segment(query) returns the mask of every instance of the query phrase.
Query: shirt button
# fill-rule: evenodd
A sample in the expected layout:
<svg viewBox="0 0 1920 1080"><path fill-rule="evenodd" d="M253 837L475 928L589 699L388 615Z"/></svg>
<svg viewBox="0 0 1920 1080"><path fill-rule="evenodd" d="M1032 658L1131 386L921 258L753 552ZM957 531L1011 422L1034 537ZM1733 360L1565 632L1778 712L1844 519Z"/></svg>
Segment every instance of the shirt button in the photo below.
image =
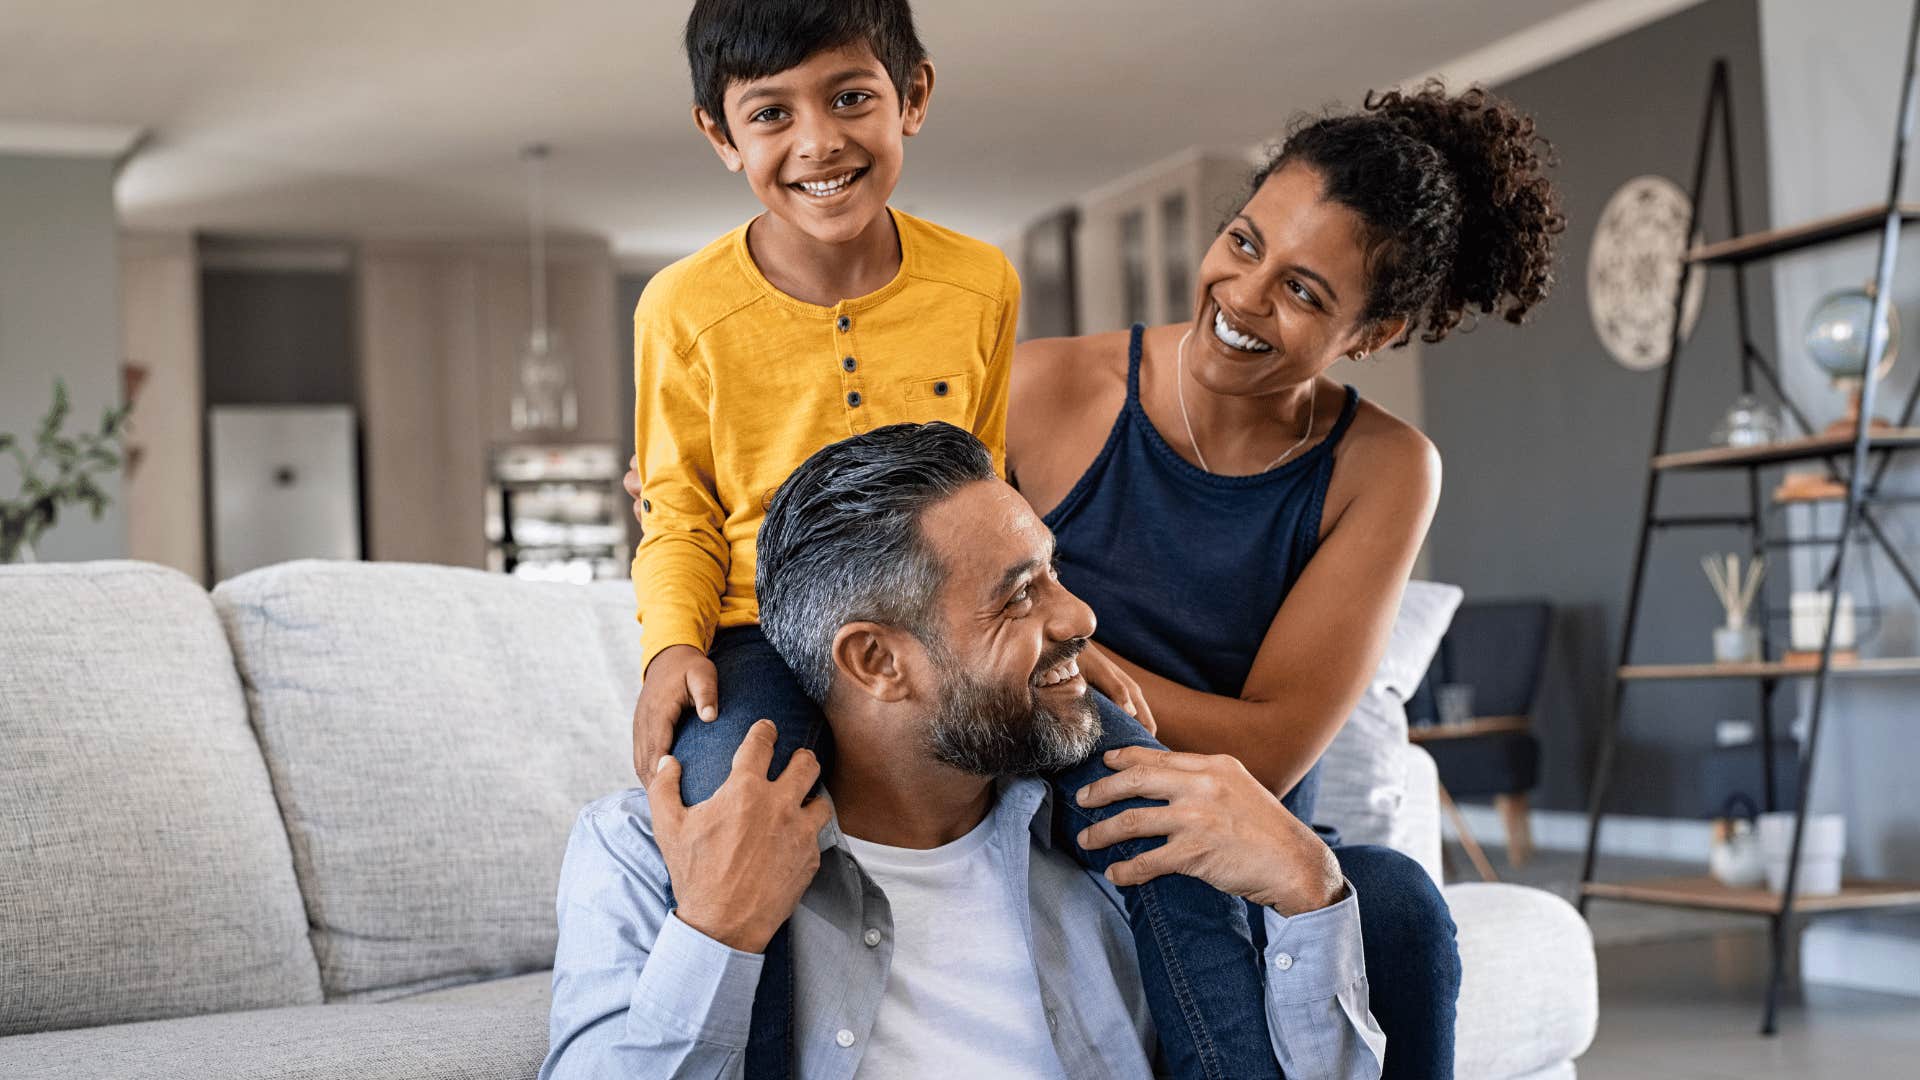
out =
<svg viewBox="0 0 1920 1080"><path fill-rule="evenodd" d="M1057 1015L1054 1011L1049 1009L1045 1013L1048 1026L1050 1031L1057 1031L1058 1025Z"/></svg>
<svg viewBox="0 0 1920 1080"><path fill-rule="evenodd" d="M837 319L837 327L839 331L844 333L850 329L851 324L851 320L849 316L843 315Z"/></svg>
<svg viewBox="0 0 1920 1080"><path fill-rule="evenodd" d="M848 392L846 399L849 407L857 408L861 402L861 395L858 391Z"/></svg>
<svg viewBox="0 0 1920 1080"><path fill-rule="evenodd" d="M868 947L875 947L882 941L882 934L878 929L870 928L864 932L863 938L864 942Z"/></svg>
<svg viewBox="0 0 1920 1080"><path fill-rule="evenodd" d="M1282 952L1276 955L1273 962L1276 968L1282 971L1289 970L1293 964L1294 959L1290 954Z"/></svg>
<svg viewBox="0 0 1920 1080"><path fill-rule="evenodd" d="M855 1035L848 1029L842 1029L835 1035L835 1040L838 1045L843 1048L850 1047L855 1043Z"/></svg>
<svg viewBox="0 0 1920 1080"><path fill-rule="evenodd" d="M939 381L934 386L934 392L936 396L944 396L948 393L949 387L947 381Z"/></svg>
<svg viewBox="0 0 1920 1080"><path fill-rule="evenodd" d="M652 509L650 500L642 499L642 507L644 512L651 512Z"/></svg>
<svg viewBox="0 0 1920 1080"><path fill-rule="evenodd" d="M856 370L857 364L855 357L851 356L845 356L842 362L843 369L848 372L852 372Z"/></svg>

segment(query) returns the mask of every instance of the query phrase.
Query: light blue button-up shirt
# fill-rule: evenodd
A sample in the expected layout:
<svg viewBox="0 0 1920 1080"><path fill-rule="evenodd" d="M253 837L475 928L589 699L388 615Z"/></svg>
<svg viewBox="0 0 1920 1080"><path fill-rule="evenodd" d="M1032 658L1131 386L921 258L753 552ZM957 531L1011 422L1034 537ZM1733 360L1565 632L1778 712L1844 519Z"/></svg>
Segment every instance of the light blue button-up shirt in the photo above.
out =
<svg viewBox="0 0 1920 1080"><path fill-rule="evenodd" d="M732 950L678 920L667 902L668 874L658 848L645 791L634 789L598 800L581 811L571 836L560 880L550 1048L540 1080L590 1078L741 1077L762 956ZM1001 781L990 817L1005 888L1025 895L1017 905L1058 1059L1070 1080L1156 1076L1160 1055L1118 891L1050 844L1050 790L1039 780ZM792 917L795 976L794 1018L798 1076L847 1080L855 1073L886 989L894 929L886 896L860 868L833 821L821 832L822 864ZM1377 1078L1386 1041L1370 1014L1357 903L1350 886L1345 900L1325 909L1289 918L1268 912L1265 966L1269 1036L1283 1075L1295 1078Z"/></svg>

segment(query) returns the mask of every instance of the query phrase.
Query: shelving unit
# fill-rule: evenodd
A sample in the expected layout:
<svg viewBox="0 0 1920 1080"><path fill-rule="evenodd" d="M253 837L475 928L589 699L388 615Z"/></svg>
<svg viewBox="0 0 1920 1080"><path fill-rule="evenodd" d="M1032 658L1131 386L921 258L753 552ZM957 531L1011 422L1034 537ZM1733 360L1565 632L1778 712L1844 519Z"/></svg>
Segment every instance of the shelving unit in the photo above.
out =
<svg viewBox="0 0 1920 1080"><path fill-rule="evenodd" d="M1669 452L1667 440L1677 369L1681 363L1685 272L1674 299L1673 330L1657 414L1612 702L1592 787L1580 902L1582 913L1591 898L1767 916L1771 923L1771 967L1760 1032L1774 1034L1789 931L1797 918L1840 911L1920 905L1920 882L1847 881L1836 896L1800 895L1798 868L1811 777L1832 679L1920 676L1920 658L1855 658L1837 656L1832 641L1839 604L1830 605L1818 658L1772 659L1740 664L1632 663L1632 651L1640 619L1651 540L1679 529L1744 529L1754 555L1782 546L1815 546L1832 553L1819 589L1839 589L1849 550L1863 540L1875 543L1919 602L1920 578L1880 524L1877 510L1920 499L1885 496L1878 489L1894 454L1920 448L1920 427L1913 426L1920 385L1913 388L1892 430L1870 428L1879 371L1870 372L1862 391L1859 418L1843 435L1818 434L1753 341L1744 270L1751 263L1878 231L1880 239L1867 356L1878 356L1884 347L1886 312L1902 229L1920 220L1920 205L1899 202L1915 111L1915 60L1920 38L1920 0L1916 0L1911 18L1888 197L1882 204L1793 227L1746 234L1741 226L1729 83L1725 59L1713 64L1695 164L1688 235L1697 235L1713 142L1719 137L1727 180L1730 239L1693 248L1682 259L1690 265L1731 268L1740 338L1739 381L1746 394L1762 381L1806 436L1753 447ZM1773 698L1775 689L1801 678L1813 681L1811 712L1797 770L1795 825L1784 891L1729 888L1706 876L1622 882L1595 880L1594 873L1628 689L1650 681L1750 679L1757 686L1765 809L1775 811ZM1748 509L1736 514L1662 515L1658 510L1662 477L1680 471L1744 472ZM1768 540L1766 511L1772 506L1831 502L1844 507L1838 535ZM1815 498L1762 501L1761 471L1804 460L1823 462L1836 488ZM1760 621L1762 657L1777 657L1764 616Z"/></svg>

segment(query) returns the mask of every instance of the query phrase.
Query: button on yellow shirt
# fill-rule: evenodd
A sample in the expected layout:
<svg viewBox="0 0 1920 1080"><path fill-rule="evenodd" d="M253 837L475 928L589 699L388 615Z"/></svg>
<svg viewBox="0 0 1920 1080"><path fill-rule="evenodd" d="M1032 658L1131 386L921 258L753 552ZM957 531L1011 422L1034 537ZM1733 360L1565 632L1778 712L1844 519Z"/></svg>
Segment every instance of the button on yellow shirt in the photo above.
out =
<svg viewBox="0 0 1920 1080"><path fill-rule="evenodd" d="M644 535L632 567L643 637L643 669L660 650L677 643L709 649L715 628L754 624L759 618L754 586L756 535L772 491L815 450L841 439L892 423L943 420L970 430L985 442L1004 471L1006 401L1019 298L1018 278L1004 255L992 246L894 210L902 262L895 279L874 293L827 307L802 302L777 290L752 262L745 225L657 274L648 284L635 311L636 444L640 459Z"/></svg>

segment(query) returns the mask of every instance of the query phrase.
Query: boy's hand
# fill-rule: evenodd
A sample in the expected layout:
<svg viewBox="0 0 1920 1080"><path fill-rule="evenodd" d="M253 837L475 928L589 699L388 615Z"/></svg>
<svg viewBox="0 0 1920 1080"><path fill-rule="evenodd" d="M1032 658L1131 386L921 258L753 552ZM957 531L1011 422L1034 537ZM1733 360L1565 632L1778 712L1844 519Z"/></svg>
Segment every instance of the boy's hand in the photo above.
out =
<svg viewBox="0 0 1920 1080"><path fill-rule="evenodd" d="M668 871L681 921L722 944L742 952L761 953L779 927L789 918L820 866L818 835L833 813L828 797L806 798L820 774L819 762L809 750L796 751L778 780L765 780L772 758L777 730L764 718L756 723L734 755L730 776L713 797L690 809L683 805L679 794L680 766L671 756L661 759L648 790L659 848Z"/></svg>
<svg viewBox="0 0 1920 1080"><path fill-rule="evenodd" d="M634 764L636 773L644 784L649 782L654 766L671 749L674 730L684 710L692 705L702 721L709 722L717 718L717 671L710 659L698 649L685 645L674 645L657 652L646 671L633 716Z"/></svg>
<svg viewBox="0 0 1920 1080"><path fill-rule="evenodd" d="M630 468L623 478L622 485L633 501L631 509L635 518L644 528L645 523L642 500L642 489L640 477L637 471L637 455L630 459Z"/></svg>
<svg viewBox="0 0 1920 1080"><path fill-rule="evenodd" d="M1140 687L1132 677L1101 650L1098 645L1089 642L1078 658L1080 668L1089 685L1100 691L1123 710L1136 718L1150 735L1157 735L1157 725Z"/></svg>
<svg viewBox="0 0 1920 1080"><path fill-rule="evenodd" d="M1231 756L1189 754L1132 746L1106 752L1102 761L1116 772L1085 787L1075 796L1079 806L1098 807L1131 797L1164 800L1167 806L1129 809L1087 827L1080 836L1081 847L1098 850L1126 838L1166 836L1166 844L1111 866L1106 875L1115 885L1135 885L1169 873L1197 877L1219 890L1272 908L1285 917L1330 906L1345 896L1345 881L1333 851Z"/></svg>

